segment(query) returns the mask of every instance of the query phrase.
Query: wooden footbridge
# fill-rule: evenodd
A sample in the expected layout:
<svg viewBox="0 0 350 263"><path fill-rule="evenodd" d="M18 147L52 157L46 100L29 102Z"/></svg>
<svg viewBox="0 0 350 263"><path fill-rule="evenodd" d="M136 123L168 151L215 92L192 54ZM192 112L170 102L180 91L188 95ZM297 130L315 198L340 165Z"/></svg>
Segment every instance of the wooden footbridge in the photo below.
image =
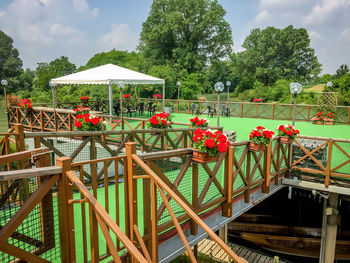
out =
<svg viewBox="0 0 350 263"><path fill-rule="evenodd" d="M121 262L127 260L143 262L167 262L186 251L192 262L196 262L197 244L208 236L233 262L245 262L214 232L224 228L226 224L286 185L296 187L304 187L337 194L349 194L350 140L301 136L295 139L292 144L282 144L276 136L265 152L255 152L248 149L248 141L233 142L227 153L219 155L217 162L202 164L193 162L191 158L192 128L177 128L166 130L146 130L136 120L125 118L118 123L137 128L95 132L24 132L25 124L15 124L0 142L0 193L0 227L0 262L106 262L110 261ZM324 226L329 237L325 237L324 259L331 258L334 251L336 230L336 202L331 200L332 209L325 215L333 220ZM32 144L35 149L25 150L25 144ZM47 117L41 117L41 125L48 121ZM11 146L17 151L11 154Z"/></svg>

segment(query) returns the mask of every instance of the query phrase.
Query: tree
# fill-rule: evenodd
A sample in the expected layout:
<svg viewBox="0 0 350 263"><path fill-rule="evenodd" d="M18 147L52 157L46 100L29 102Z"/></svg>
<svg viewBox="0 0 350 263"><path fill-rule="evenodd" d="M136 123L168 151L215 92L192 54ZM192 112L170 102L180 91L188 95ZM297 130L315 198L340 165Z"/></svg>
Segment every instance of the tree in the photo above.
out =
<svg viewBox="0 0 350 263"><path fill-rule="evenodd" d="M283 29L280 29L272 27L268 27L263 30L257 29L253 29L242 45L245 51L238 53L234 58L234 64L236 71L245 76L250 76L253 80L257 80L261 82L266 86L274 83L279 79L293 79L297 81L303 81L308 80L312 77L320 73L321 69L321 65L318 61L313 48L310 47L310 39L307 32L304 28L294 28L291 25Z"/></svg>
<svg viewBox="0 0 350 263"><path fill-rule="evenodd" d="M336 71L336 77L339 78L345 75L345 74L350 72L348 65L344 64L342 64Z"/></svg>
<svg viewBox="0 0 350 263"><path fill-rule="evenodd" d="M36 69L34 81L34 89L36 90L45 91L50 90L49 81L53 78L59 77L73 73L76 71L76 67L73 63L69 62L68 58L64 56L61 56L61 57L54 60L49 63L42 62L38 63L38 65Z"/></svg>
<svg viewBox="0 0 350 263"><path fill-rule="evenodd" d="M2 31L0 29L0 80L2 79L6 79L8 80L15 77L20 75L22 70L22 61L19 57L19 53L17 49L13 47L13 42L12 38L7 35ZM11 88L12 84L10 83L9 88Z"/></svg>
<svg viewBox="0 0 350 263"><path fill-rule="evenodd" d="M205 66L229 55L231 51L232 44L232 33L229 25L224 19L225 11L217 0L154 0L147 20L143 23L140 38L140 42L138 48L145 57L150 65L162 65L169 64L173 66L177 69L185 69L190 74L203 70Z"/></svg>
<svg viewBox="0 0 350 263"><path fill-rule="evenodd" d="M145 66L144 65L144 59L143 59L141 54L135 52L119 51L114 49L108 52L103 52L95 54L92 58L90 58L85 67L80 67L78 71L79 71L107 64L109 63L128 68L133 70L140 71L144 71Z"/></svg>

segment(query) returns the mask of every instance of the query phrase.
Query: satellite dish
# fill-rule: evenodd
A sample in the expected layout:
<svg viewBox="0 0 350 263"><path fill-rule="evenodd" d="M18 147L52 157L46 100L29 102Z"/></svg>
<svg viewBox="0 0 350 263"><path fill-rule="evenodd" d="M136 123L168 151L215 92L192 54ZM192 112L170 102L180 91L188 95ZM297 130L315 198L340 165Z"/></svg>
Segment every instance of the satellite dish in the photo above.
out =
<svg viewBox="0 0 350 263"><path fill-rule="evenodd" d="M214 86L214 88L217 93L221 93L224 89L224 84L221 82L217 82Z"/></svg>
<svg viewBox="0 0 350 263"><path fill-rule="evenodd" d="M4 87L5 86L8 84L7 80L3 79L2 81L1 79L1 83Z"/></svg>
<svg viewBox="0 0 350 263"><path fill-rule="evenodd" d="M296 95L301 93L302 89L302 85L299 83L290 83L290 93Z"/></svg>

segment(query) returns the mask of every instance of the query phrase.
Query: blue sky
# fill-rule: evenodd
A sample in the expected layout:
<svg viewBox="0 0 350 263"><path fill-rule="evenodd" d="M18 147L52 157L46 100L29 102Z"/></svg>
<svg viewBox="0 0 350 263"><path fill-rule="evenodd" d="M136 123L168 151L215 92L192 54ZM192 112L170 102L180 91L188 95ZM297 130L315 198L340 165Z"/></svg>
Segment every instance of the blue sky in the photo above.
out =
<svg viewBox="0 0 350 263"><path fill-rule="evenodd" d="M149 12L152 0L0 0L0 29L13 38L15 47L19 50L20 56L25 66L34 70L38 62L49 62L60 56L66 56L78 66L83 65L96 53L110 50L114 48L118 50L135 50L143 23L146 19ZM323 65L323 73L334 74L337 68L342 64L350 64L350 0L219 0L227 13L225 18L231 25L235 51L242 51L241 45L245 38L253 28L263 28L270 26L282 28L291 24L295 27L303 27L308 30L311 40L311 45L315 50L319 60Z"/></svg>

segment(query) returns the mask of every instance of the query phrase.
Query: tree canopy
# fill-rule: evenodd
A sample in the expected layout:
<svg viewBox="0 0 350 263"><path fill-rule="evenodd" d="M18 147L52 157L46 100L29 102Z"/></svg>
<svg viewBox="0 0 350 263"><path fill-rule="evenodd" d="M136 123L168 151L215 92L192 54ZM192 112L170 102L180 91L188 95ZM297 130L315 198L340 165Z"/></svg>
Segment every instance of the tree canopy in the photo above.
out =
<svg viewBox="0 0 350 263"><path fill-rule="evenodd" d="M187 73L197 73L210 63L226 57L231 53L232 41L232 34L230 26L223 18L226 12L217 0L154 0L147 20L143 24L138 48L151 65L162 65L171 64L175 70L179 70L186 69Z"/></svg>
<svg viewBox="0 0 350 263"><path fill-rule="evenodd" d="M13 47L13 39L0 30L0 80L2 79L6 79L8 80L12 78L16 77L20 75L22 71L22 61L19 57L19 53L17 49ZM11 82L10 84L10 88L12 86Z"/></svg>
<svg viewBox="0 0 350 263"><path fill-rule="evenodd" d="M274 83L280 78L302 81L308 80L313 76L319 74L321 70L321 65L318 61L313 48L310 47L310 39L307 32L304 28L294 28L291 25L283 29L279 29L274 27L268 27L264 30L258 29L253 29L242 45L245 50L237 54L234 58L234 64L238 72L242 75L250 75L251 78L260 81L266 86Z"/></svg>

